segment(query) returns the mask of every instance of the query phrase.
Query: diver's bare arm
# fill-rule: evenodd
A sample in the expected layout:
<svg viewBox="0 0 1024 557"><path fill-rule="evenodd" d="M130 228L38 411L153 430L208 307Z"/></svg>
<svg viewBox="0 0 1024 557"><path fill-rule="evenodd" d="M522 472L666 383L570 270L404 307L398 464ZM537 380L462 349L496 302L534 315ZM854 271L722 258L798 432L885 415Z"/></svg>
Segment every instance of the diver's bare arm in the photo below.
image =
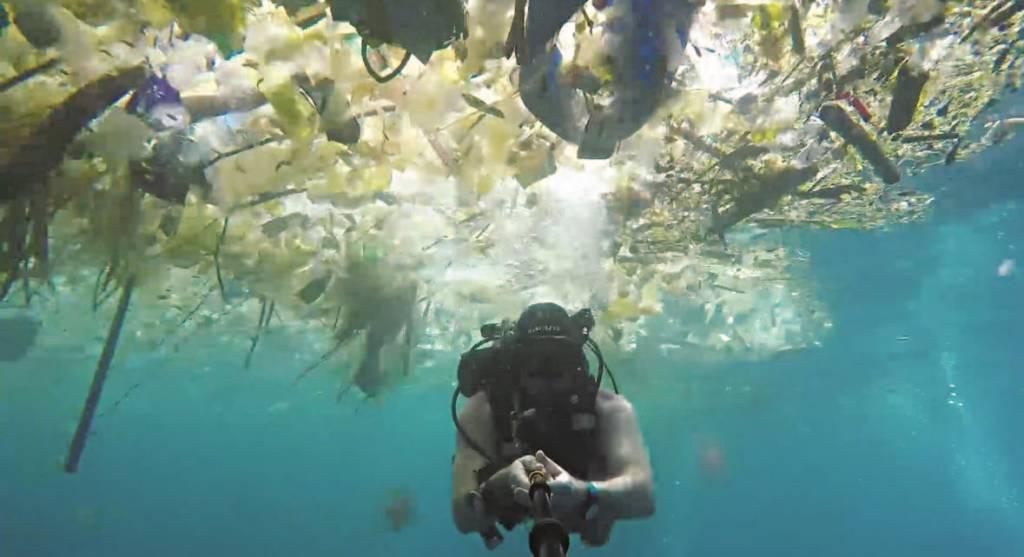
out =
<svg viewBox="0 0 1024 557"><path fill-rule="evenodd" d="M483 517L473 508L469 495L473 491L479 488L476 471L486 464L486 459L469 446L461 434L457 430L452 475L452 509L454 522L458 530L463 533L480 532L491 526L492 522ZM494 443L494 435L489 406L484 393L479 393L469 398L458 418L463 428L475 442L483 447L491 447Z"/></svg>
<svg viewBox="0 0 1024 557"><path fill-rule="evenodd" d="M602 396L598 401L601 427L601 442L605 451L608 479L594 482L598 492L597 522L607 522L622 519L647 517L654 513L653 476L648 456L632 405L619 395Z"/></svg>

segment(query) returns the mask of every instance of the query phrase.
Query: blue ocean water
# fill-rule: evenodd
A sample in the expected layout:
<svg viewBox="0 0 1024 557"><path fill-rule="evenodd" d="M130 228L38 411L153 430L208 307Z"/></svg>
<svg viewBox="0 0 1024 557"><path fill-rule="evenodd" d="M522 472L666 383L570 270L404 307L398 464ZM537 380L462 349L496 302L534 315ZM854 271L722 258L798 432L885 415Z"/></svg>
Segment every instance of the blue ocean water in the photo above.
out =
<svg viewBox="0 0 1024 557"><path fill-rule="evenodd" d="M620 370L620 384L639 412L656 474L657 513L647 521L619 523L608 546L589 550L575 543L569 553L601 555L955 556L1024 556L1024 369L1018 353L1024 334L1024 276L997 274L1004 259L1024 263L1024 163L1019 157L1024 141L1016 140L967 162L935 171L911 185L936 193L935 215L926 222L875 231L788 231L786 242L810 253L810 270L835 325L819 348L781 355L768 361L727 364L673 360L646 343ZM380 403L334 403L329 378L315 377L293 389L295 344L271 337L251 370L242 370L240 354L210 351L201 370L167 359L119 354L106 391L104 409L135 385L141 385L112 412L97 419L79 474L66 476L59 468L95 363L42 352L0 370L0 556L202 556L475 555L488 553L476 538L456 534L449 515L449 474L454 435L448 412L449 386L441 382L413 383L388 394ZM415 504L415 517L408 527L393 533L382 510L397 490L406 490ZM529 555L522 527L494 555ZM454 370L456 354L434 364Z"/></svg>

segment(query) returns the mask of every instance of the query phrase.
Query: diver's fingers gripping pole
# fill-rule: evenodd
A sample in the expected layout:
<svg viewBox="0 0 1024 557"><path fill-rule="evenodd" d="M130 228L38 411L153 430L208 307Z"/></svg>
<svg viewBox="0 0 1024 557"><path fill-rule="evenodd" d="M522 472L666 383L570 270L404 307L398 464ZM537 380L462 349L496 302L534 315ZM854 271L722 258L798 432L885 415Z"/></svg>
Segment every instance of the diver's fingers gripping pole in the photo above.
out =
<svg viewBox="0 0 1024 557"><path fill-rule="evenodd" d="M538 520L552 517L550 499L551 494L550 489L547 483L547 474L543 469L531 471L529 475L530 485L529 495L534 518Z"/></svg>
<svg viewBox="0 0 1024 557"><path fill-rule="evenodd" d="M530 472L529 479L531 486L542 483L546 483L546 471L543 469L538 469Z"/></svg>

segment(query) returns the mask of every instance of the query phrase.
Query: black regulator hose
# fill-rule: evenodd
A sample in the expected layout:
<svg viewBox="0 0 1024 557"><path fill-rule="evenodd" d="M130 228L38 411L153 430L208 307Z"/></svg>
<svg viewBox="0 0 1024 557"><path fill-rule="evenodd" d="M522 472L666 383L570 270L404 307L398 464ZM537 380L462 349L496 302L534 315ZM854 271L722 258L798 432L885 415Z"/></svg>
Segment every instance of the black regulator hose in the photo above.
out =
<svg viewBox="0 0 1024 557"><path fill-rule="evenodd" d="M457 386L453 392L451 403L451 415L455 426L460 436L467 444L471 448L483 457L490 463L495 462L482 448L476 441L472 439L463 427L458 417L457 408L457 402L460 391Z"/></svg>
<svg viewBox="0 0 1024 557"><path fill-rule="evenodd" d="M599 365L597 379L598 386L600 386L605 372L607 372L612 383L615 394L619 394L619 388L611 369L607 366L600 349L596 342L593 339L587 338L586 345L588 346L598 359Z"/></svg>

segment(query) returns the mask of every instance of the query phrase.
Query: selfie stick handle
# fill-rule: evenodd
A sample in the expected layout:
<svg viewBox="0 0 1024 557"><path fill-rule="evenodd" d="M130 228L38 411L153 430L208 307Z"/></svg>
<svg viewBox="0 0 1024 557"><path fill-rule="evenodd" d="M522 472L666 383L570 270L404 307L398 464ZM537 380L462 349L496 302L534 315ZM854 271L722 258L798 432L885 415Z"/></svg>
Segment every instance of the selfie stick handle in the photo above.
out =
<svg viewBox="0 0 1024 557"><path fill-rule="evenodd" d="M534 557L565 557L569 547L569 538L567 530L562 523L553 518L551 507L551 492L546 480L546 474L540 470L530 473L530 494L534 523L529 535L529 545Z"/></svg>

